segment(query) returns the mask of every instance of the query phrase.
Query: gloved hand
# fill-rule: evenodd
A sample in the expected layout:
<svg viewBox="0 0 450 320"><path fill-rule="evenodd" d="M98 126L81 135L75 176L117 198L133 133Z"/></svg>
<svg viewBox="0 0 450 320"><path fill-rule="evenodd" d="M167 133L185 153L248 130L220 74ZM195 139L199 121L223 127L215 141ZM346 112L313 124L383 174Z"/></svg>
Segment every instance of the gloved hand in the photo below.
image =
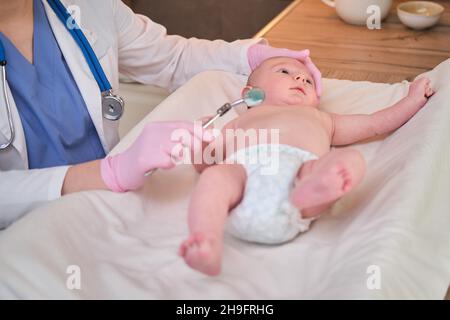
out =
<svg viewBox="0 0 450 320"><path fill-rule="evenodd" d="M322 92L321 73L309 57L310 51L307 49L300 51L289 50L289 49L276 48L266 45L259 44L255 44L250 46L247 53L249 64L252 71L260 65L263 61L269 58L276 57L290 57L298 60L302 62L309 70L315 82L317 95L320 97Z"/></svg>
<svg viewBox="0 0 450 320"><path fill-rule="evenodd" d="M173 168L179 159L178 151L182 150L182 146L187 147L193 150L195 146L202 147L202 141L212 141L214 138L210 131L202 129L200 121L196 123L195 131L194 129L194 122L177 121L175 122L155 122L147 124L136 140L128 149L121 153L114 156L109 156L102 160L100 165L102 178L106 186L111 190L117 192L123 192L140 188L145 183L145 173L154 169L160 168L165 169ZM176 129L181 129L184 131L177 131L175 136L178 138L175 142L171 136Z"/></svg>

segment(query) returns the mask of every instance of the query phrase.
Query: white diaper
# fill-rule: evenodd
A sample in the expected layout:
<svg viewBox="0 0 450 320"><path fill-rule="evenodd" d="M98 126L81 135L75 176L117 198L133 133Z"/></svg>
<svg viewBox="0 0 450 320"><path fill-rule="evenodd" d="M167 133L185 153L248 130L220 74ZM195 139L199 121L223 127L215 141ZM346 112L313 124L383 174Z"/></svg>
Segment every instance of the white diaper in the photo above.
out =
<svg viewBox="0 0 450 320"><path fill-rule="evenodd" d="M231 213L226 226L226 230L237 237L248 241L269 244L279 244L293 239L301 232L308 230L312 219L303 219L299 211L289 200L289 194L292 189L297 172L304 162L317 159L315 155L307 151L287 145L280 145L262 144L239 150L228 158L225 163L238 163L243 165L247 174L247 180L242 201Z"/></svg>

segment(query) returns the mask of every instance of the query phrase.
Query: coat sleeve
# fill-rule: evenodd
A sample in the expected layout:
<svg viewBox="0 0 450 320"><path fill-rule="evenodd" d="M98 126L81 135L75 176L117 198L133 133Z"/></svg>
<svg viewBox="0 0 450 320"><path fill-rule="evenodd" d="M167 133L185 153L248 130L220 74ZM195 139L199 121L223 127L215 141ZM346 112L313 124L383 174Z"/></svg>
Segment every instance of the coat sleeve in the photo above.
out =
<svg viewBox="0 0 450 320"><path fill-rule="evenodd" d="M135 13L119 0L113 0L113 12L118 41L119 71L124 75L138 82L156 85L173 91L199 72L207 70L221 70L243 75L248 75L250 71L247 56L248 47L256 43L266 43L265 39L258 39L238 40L230 43L222 40L211 41L194 38L187 39L176 35L168 35L164 27L152 21L147 17Z"/></svg>
<svg viewBox="0 0 450 320"><path fill-rule="evenodd" d="M24 215L29 211L50 201L61 197L61 191L65 176L69 166L63 166L45 169L23 170L0 171L0 230L5 228Z"/></svg>

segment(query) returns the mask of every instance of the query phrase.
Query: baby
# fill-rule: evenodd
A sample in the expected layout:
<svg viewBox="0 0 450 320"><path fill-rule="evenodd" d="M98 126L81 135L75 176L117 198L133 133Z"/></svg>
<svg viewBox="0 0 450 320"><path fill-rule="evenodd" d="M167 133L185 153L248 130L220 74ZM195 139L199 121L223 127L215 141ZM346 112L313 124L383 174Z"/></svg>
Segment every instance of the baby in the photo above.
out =
<svg viewBox="0 0 450 320"><path fill-rule="evenodd" d="M309 224L361 181L365 170L365 161L358 151L344 148L331 150L331 146L341 146L393 131L403 125L426 104L428 98L434 93L430 87L430 81L424 77L411 83L407 96L392 106L369 115L339 115L318 110L319 103L313 79L305 66L297 60L283 56L265 60L249 77L248 84L243 90L243 95L252 87L259 87L265 91L266 97L263 104L247 111L226 125L222 130L222 134L228 129L279 129L279 142L275 145L257 142L232 151L225 148L226 162L203 168L189 205L189 221L190 237L181 244L179 253L190 267L209 275L220 274L224 229L247 241L270 244L279 244L293 239L301 232L308 230ZM280 169L274 174L261 173L262 164L255 160L257 156L278 161ZM233 139L226 137L224 145L230 145Z"/></svg>

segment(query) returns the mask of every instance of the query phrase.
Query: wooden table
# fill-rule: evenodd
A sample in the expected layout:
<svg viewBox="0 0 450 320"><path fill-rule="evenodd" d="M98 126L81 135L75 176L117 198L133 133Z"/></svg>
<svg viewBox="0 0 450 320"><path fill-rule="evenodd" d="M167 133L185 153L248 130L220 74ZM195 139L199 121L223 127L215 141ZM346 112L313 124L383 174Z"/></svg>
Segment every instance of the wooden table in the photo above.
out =
<svg viewBox="0 0 450 320"><path fill-rule="evenodd" d="M345 23L337 15L334 9L326 5L319 0L296 0L270 23L255 36L267 38L272 46L296 49L310 48L311 52L311 57L326 78L331 78L391 83L406 79L411 80L417 75L434 67L450 57L450 0L437 0L445 9L439 24L428 30L416 31L408 28L399 21L396 12L396 6L404 0L394 0L389 16L383 21L379 30L370 30L365 26L356 26Z"/></svg>

